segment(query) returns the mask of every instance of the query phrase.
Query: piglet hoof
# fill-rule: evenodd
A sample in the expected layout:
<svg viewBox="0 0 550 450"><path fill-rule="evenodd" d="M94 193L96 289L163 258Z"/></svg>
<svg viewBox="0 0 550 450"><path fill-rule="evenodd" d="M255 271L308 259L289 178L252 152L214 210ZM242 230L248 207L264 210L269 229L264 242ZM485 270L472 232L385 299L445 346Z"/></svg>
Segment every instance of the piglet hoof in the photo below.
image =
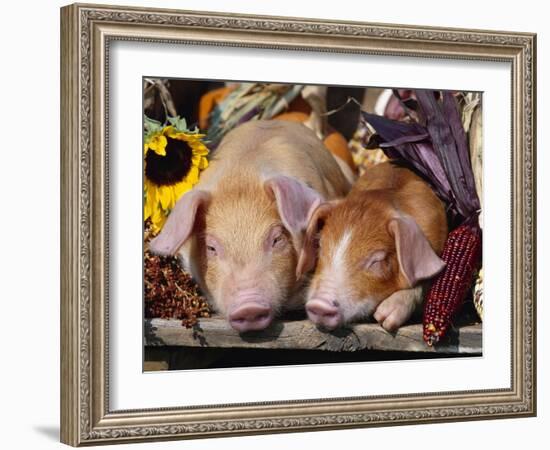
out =
<svg viewBox="0 0 550 450"><path fill-rule="evenodd" d="M374 314L374 317L385 330L391 333L397 331L404 323L408 321L412 314L413 310L412 306L408 302L404 301L399 296L391 296L381 303L376 310Z"/></svg>
<svg viewBox="0 0 550 450"><path fill-rule="evenodd" d="M323 300L311 300L306 303L306 311L309 318L313 323L320 327L330 330L334 330L342 325L342 317L338 307Z"/></svg>
<svg viewBox="0 0 550 450"><path fill-rule="evenodd" d="M240 333L251 331L263 330L269 326L273 319L273 312L271 307L257 303L247 303L240 306L229 314L229 323L231 327Z"/></svg>

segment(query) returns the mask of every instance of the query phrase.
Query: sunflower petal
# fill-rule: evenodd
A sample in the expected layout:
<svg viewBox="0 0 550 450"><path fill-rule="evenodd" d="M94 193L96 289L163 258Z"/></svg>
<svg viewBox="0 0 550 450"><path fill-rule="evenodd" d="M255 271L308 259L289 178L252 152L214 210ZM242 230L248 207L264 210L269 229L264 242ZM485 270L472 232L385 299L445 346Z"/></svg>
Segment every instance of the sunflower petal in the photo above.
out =
<svg viewBox="0 0 550 450"><path fill-rule="evenodd" d="M185 181L181 181L174 186L174 190L176 201L176 202L187 192L192 189L192 187L189 183Z"/></svg>
<svg viewBox="0 0 550 450"><path fill-rule="evenodd" d="M201 161L202 157L199 155L194 154L191 159L192 165L195 166L199 166Z"/></svg>
<svg viewBox="0 0 550 450"><path fill-rule="evenodd" d="M191 143L192 150L194 155L206 156L208 154L208 150L206 146L204 144L200 143Z"/></svg>
<svg viewBox="0 0 550 450"><path fill-rule="evenodd" d="M165 136L161 135L156 135L146 144L150 150L154 151L156 153L161 156L165 156L166 154L167 139Z"/></svg>
<svg viewBox="0 0 550 450"><path fill-rule="evenodd" d="M169 136L173 139L175 139L183 141L188 141L187 137L186 137L185 133L178 132L174 132Z"/></svg>
<svg viewBox="0 0 550 450"><path fill-rule="evenodd" d="M189 171L185 179L185 181L192 185L194 185L198 182L199 178L199 168L196 166L192 166Z"/></svg>
<svg viewBox="0 0 550 450"><path fill-rule="evenodd" d="M173 198L172 187L170 186L161 186L159 189L159 199L161 207L163 210L167 210L172 208L173 204Z"/></svg>
<svg viewBox="0 0 550 450"><path fill-rule="evenodd" d="M167 126L162 130L162 134L171 138L175 138L174 137L177 133L177 132L174 127L170 125L171 126Z"/></svg>
<svg viewBox="0 0 550 450"><path fill-rule="evenodd" d="M157 188L154 184L149 182L146 179L145 183L146 187L146 195L144 209L145 220L153 215L155 210L157 207Z"/></svg>
<svg viewBox="0 0 550 450"><path fill-rule="evenodd" d="M147 201L146 201L144 205L144 221L146 221L152 214L152 212Z"/></svg>
<svg viewBox="0 0 550 450"><path fill-rule="evenodd" d="M163 225L166 220L166 216L159 210L161 209L156 209L151 219L152 227L155 233L157 233L161 231Z"/></svg>
<svg viewBox="0 0 550 450"><path fill-rule="evenodd" d="M202 157L198 165L199 169L202 170L206 169L208 167L209 163L208 159L203 157Z"/></svg>

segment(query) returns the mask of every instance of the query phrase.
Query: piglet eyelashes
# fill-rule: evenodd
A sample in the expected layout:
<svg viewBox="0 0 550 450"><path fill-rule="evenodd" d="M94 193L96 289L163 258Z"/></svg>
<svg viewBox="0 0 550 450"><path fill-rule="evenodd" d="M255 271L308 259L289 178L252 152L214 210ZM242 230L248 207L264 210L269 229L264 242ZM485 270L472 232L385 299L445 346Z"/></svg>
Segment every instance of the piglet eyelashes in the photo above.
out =
<svg viewBox="0 0 550 450"><path fill-rule="evenodd" d="M287 238L284 232L283 227L275 227L270 232L267 240L269 244L272 249L281 249L285 247L287 242Z"/></svg>
<svg viewBox="0 0 550 450"><path fill-rule="evenodd" d="M285 243L285 237L282 233L274 238L272 244L272 248L278 248L282 247Z"/></svg>
<svg viewBox="0 0 550 450"><path fill-rule="evenodd" d="M387 256L387 252L383 250L378 250L373 252L364 260L363 264L363 268L368 271L378 276L383 275L386 267L385 260Z"/></svg>
<svg viewBox="0 0 550 450"><path fill-rule="evenodd" d="M215 238L209 235L207 235L205 239L206 252L207 256L212 257L221 256L223 252L223 248Z"/></svg>

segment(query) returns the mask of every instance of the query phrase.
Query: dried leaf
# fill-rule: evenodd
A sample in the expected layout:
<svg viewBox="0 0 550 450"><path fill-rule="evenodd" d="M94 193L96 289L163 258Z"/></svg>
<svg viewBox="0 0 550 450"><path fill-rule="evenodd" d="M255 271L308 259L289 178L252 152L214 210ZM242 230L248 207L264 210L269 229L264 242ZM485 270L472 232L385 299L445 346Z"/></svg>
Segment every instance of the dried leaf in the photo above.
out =
<svg viewBox="0 0 550 450"><path fill-rule="evenodd" d="M383 141L380 146L389 158L400 160L430 183L435 191L443 201L450 205L455 203L448 180L442 165L435 152L426 129L417 123L407 123L391 120L384 117L362 111L362 118L374 128Z"/></svg>
<svg viewBox="0 0 550 450"><path fill-rule="evenodd" d="M482 133L482 116L480 108L476 108L472 116L469 132L469 136L470 158L475 181L476 189L480 203L480 209L483 210L483 176L482 153L482 146L483 142ZM479 215L479 221L480 227L483 228L482 215Z"/></svg>
<svg viewBox="0 0 550 450"><path fill-rule="evenodd" d="M462 101L461 116L462 122L465 132L469 133L471 125L472 117L475 111L478 110L481 103L481 93L468 93L462 96Z"/></svg>
<svg viewBox="0 0 550 450"><path fill-rule="evenodd" d="M465 219L473 218L479 211L479 202L475 188L475 184L470 162L468 145L455 100L450 92L444 92L442 96L442 102L438 101L433 91L417 90L416 95L426 120L426 126L435 150L443 166L456 201L456 207L459 214Z"/></svg>

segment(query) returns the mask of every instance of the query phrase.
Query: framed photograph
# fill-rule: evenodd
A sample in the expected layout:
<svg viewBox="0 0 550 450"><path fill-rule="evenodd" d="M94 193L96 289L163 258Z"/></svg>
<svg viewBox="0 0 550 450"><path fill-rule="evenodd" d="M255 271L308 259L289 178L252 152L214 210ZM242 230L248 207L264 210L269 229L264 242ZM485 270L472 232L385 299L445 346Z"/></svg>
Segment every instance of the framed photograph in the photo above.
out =
<svg viewBox="0 0 550 450"><path fill-rule="evenodd" d="M74 446L129 442L529 416L536 415L535 286L535 141L536 38L535 34L393 25L105 6L73 5L61 8L61 182L61 295L61 441Z"/></svg>

